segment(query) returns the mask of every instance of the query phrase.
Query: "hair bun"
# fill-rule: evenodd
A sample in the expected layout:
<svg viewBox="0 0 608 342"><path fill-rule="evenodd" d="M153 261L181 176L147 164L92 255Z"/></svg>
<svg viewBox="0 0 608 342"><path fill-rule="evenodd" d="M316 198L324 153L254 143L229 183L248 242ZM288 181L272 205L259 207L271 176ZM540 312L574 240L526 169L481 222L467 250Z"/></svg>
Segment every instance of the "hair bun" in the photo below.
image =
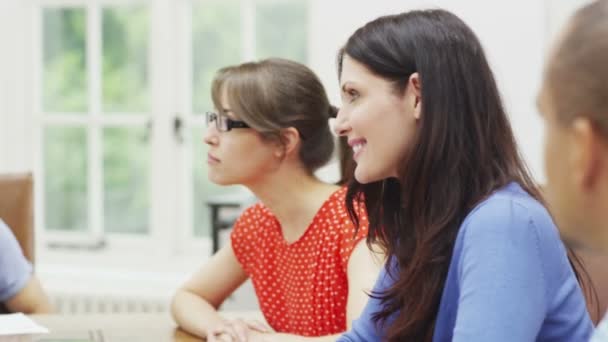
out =
<svg viewBox="0 0 608 342"><path fill-rule="evenodd" d="M336 118L338 113L338 108L332 105L330 105L329 108L329 117L334 118Z"/></svg>

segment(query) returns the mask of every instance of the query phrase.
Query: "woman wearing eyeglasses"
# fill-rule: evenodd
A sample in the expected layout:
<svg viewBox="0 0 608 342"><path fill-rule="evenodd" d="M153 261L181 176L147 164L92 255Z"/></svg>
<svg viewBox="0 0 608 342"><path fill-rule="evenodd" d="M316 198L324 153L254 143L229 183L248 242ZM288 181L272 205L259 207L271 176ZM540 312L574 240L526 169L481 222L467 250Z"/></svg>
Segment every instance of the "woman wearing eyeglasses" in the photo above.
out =
<svg viewBox="0 0 608 342"><path fill-rule="evenodd" d="M218 72L212 86L212 96L217 112L207 114L208 127L204 139L209 148L207 162L209 166L209 179L220 185L240 184L247 186L261 201L245 210L235 224L231 236L231 243L223 248L176 293L172 307L173 317L183 329L210 340L249 341L258 339L285 341L307 340L311 337L331 341L350 327L350 322L360 314L368 298L365 292L370 290L381 267L381 258L371 253L363 239L368 231L363 208L356 208L362 219L362 227L356 233L345 206L346 189L320 181L313 172L329 161L334 151L334 140L327 121L337 112L330 104L322 84L312 71L299 63L281 59L268 59L259 62L227 67ZM248 278L252 279L261 310L270 327L257 322L223 320L216 310L226 298Z"/></svg>

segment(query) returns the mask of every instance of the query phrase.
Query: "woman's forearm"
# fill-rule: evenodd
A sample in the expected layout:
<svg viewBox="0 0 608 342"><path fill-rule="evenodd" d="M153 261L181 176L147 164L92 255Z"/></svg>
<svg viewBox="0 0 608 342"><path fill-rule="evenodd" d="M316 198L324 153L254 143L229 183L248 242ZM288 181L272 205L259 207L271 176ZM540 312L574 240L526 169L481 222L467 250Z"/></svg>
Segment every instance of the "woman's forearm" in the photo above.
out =
<svg viewBox="0 0 608 342"><path fill-rule="evenodd" d="M208 332L222 323L222 319L215 308L201 297L185 290L179 290L175 295L172 301L171 309L172 315L177 324L184 330L195 335L205 338Z"/></svg>

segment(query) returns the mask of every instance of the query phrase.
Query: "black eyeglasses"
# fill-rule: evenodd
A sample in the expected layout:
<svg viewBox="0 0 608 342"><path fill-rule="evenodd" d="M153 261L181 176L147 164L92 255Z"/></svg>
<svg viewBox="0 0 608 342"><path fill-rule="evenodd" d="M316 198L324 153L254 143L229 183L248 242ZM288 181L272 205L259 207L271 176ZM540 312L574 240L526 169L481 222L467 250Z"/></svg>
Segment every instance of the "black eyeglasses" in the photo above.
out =
<svg viewBox="0 0 608 342"><path fill-rule="evenodd" d="M234 128L251 128L245 122L231 119L225 115L213 112L206 112L206 123L208 128L214 121L216 126L216 127L219 132L226 132L231 130Z"/></svg>

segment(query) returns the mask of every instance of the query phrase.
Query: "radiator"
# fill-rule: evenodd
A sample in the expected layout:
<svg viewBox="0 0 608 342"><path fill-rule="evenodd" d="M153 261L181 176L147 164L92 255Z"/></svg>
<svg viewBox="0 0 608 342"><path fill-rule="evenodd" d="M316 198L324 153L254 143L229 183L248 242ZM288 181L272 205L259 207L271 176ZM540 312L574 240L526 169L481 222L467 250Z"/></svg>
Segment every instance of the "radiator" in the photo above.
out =
<svg viewBox="0 0 608 342"><path fill-rule="evenodd" d="M62 314L85 314L120 313L164 313L169 311L169 300L165 298L127 297L125 296L90 294L50 293L51 302L56 312Z"/></svg>

